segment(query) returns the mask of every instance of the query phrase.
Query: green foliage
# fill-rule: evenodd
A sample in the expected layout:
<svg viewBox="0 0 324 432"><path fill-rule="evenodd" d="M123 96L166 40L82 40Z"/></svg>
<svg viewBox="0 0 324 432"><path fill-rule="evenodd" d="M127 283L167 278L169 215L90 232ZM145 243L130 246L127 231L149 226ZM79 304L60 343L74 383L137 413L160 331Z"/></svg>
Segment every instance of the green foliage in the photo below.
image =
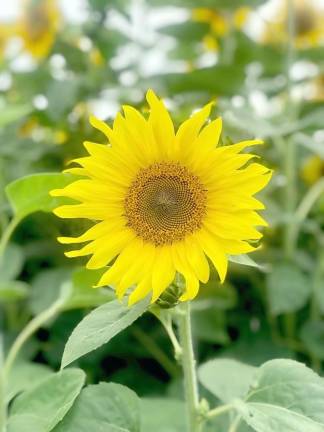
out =
<svg viewBox="0 0 324 432"><path fill-rule="evenodd" d="M9 391L6 396L7 401L9 402L16 396L20 393L27 390L36 385L45 378L51 376L52 372L47 366L35 363L29 362L18 362L14 367L10 373L8 379L8 387Z"/></svg>
<svg viewBox="0 0 324 432"><path fill-rule="evenodd" d="M77 399L73 407L58 426L52 430L55 432L87 432L90 430L96 431L119 432L140 432L140 405L139 400L135 393L126 387L119 384L111 383L99 383L101 384L89 386L83 390Z"/></svg>
<svg viewBox="0 0 324 432"><path fill-rule="evenodd" d="M131 308L128 308L116 300L110 302L100 306L85 317L74 330L66 344L62 359L62 369L80 357L96 349L105 343L109 342L116 335L130 325L144 313L148 306L148 300L143 300Z"/></svg>
<svg viewBox="0 0 324 432"><path fill-rule="evenodd" d="M42 380L41 382L25 392L16 399L12 405L11 414L8 423L8 432L17 432L23 430L27 432L50 432L65 415L71 407L75 399L80 392L85 380L85 375L83 371L76 369L69 369L50 376Z"/></svg>
<svg viewBox="0 0 324 432"><path fill-rule="evenodd" d="M267 280L267 286L270 306L272 314L276 315L287 312L293 312L303 307L309 298L311 290L310 281L299 268L291 264L281 263L283 264L277 264L271 273L269 273Z"/></svg>
<svg viewBox="0 0 324 432"><path fill-rule="evenodd" d="M68 184L71 180L69 176L62 174L34 174L17 180L9 184L6 188L6 194L16 217L21 219L34 212L39 211L49 212L59 205L59 200L50 196L49 193L52 189L63 187Z"/></svg>
<svg viewBox="0 0 324 432"><path fill-rule="evenodd" d="M256 372L257 368L240 362L235 360L227 359L215 359L203 364L199 369L199 378L202 384L212 393L219 398L222 402L227 403L232 401L237 398L242 398L247 392Z"/></svg>
<svg viewBox="0 0 324 432"><path fill-rule="evenodd" d="M274 360L262 365L255 376L255 381L251 383L251 388L246 397L244 402L238 402L236 407L241 414L243 418L252 428L258 432L269 432L275 430L284 430L293 432L301 432L306 430L312 432L319 432L324 430L324 417L321 407L324 395L324 384L321 378L303 365L289 360Z"/></svg>

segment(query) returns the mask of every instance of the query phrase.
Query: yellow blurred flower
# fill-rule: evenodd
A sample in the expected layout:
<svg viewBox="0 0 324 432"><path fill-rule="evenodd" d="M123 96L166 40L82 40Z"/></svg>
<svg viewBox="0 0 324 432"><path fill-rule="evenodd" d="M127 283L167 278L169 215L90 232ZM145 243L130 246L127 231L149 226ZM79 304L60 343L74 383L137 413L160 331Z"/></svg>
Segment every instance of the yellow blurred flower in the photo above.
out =
<svg viewBox="0 0 324 432"><path fill-rule="evenodd" d="M59 130L54 131L53 137L55 144L56 144L60 145L65 143L67 141L68 137L68 136L67 132L61 129L57 129Z"/></svg>
<svg viewBox="0 0 324 432"><path fill-rule="evenodd" d="M323 39L324 35L324 11L312 0L294 0L293 4L294 8L294 21L295 43L297 48L304 48L319 45ZM263 38L265 43L286 43L288 36L288 10L287 3L283 1L283 3L277 12L277 16L274 21L267 24Z"/></svg>
<svg viewBox="0 0 324 432"><path fill-rule="evenodd" d="M89 122L104 134L107 140L106 144L87 142L83 143L90 155L74 160L79 166L66 171L81 177L64 188L51 191L51 196L65 196L77 200L78 204L64 205L54 210L55 215L64 218L82 218L97 221L90 229L78 237L59 237L62 244L88 243L80 249L66 252L67 257L75 257L92 255L87 264L88 269L102 268L113 262L100 279L97 286L114 285L118 297L122 298L128 290L132 289L129 299L130 305L151 294L151 301L155 302L173 281L177 272L184 276L186 288L179 301L191 300L198 294L200 282L207 283L210 274L209 259L216 269L222 283L227 275L228 255L247 253L256 249L249 240L258 240L263 236L255 227L268 224L256 212L265 207L253 195L263 189L271 178L271 171L262 165L252 161L254 154L240 154L247 147L261 144L261 140L250 140L227 146L218 146L222 125L220 117L207 123L212 104L207 105L184 122L176 132L171 118L164 104L151 89L146 94L150 110L148 119L131 106L123 106L124 116L118 113L112 127L92 116Z"/></svg>
<svg viewBox="0 0 324 432"><path fill-rule="evenodd" d="M320 156L314 155L310 157L306 160L306 161L302 168L302 172L301 174L302 178L308 185L312 185L322 177L324 177L324 160L319 157Z"/></svg>
<svg viewBox="0 0 324 432"><path fill-rule="evenodd" d="M0 60L3 58L5 50L8 40L13 33L12 28L13 27L9 25L4 23L0 23Z"/></svg>
<svg viewBox="0 0 324 432"><path fill-rule="evenodd" d="M55 38L58 31L61 15L55 0L26 0L24 9L21 17L17 24L17 33L23 40L25 49L31 53L36 58L42 58L48 55L55 41Z"/></svg>
<svg viewBox="0 0 324 432"><path fill-rule="evenodd" d="M218 51L219 47L218 39L227 35L231 28L241 29L245 23L249 14L250 9L246 7L241 7L232 13L227 13L211 8L197 8L192 10L192 19L197 22L205 23L209 25L209 30L207 34L203 39L203 43L207 50L214 51Z"/></svg>
<svg viewBox="0 0 324 432"><path fill-rule="evenodd" d="M94 66L98 66L99 67L104 65L105 61L105 60L103 56L100 51L96 48L93 48L90 52L89 57L90 61Z"/></svg>

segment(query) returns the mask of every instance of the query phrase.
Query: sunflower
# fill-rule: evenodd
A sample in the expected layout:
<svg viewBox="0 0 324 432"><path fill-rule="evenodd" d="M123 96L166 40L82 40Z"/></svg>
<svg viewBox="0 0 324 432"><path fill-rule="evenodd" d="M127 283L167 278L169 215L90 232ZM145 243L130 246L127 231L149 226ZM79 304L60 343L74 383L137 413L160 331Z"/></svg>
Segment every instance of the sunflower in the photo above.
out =
<svg viewBox="0 0 324 432"><path fill-rule="evenodd" d="M24 11L17 25L17 33L23 40L25 49L31 53L36 58L41 58L46 57L54 44L60 21L60 13L55 0L26 0Z"/></svg>
<svg viewBox="0 0 324 432"><path fill-rule="evenodd" d="M67 197L77 200L79 204L64 205L55 209L54 213L61 218L88 218L98 222L79 237L59 237L59 242L66 244L89 242L80 249L66 252L67 257L75 257L92 255L87 264L88 269L99 269L111 263L96 286L112 285L121 299L131 287L130 305L151 294L151 301L155 302L174 280L176 273L182 274L186 289L179 300L183 301L192 299L198 294L199 282L207 283L210 274L209 259L217 271L222 282L226 277L229 254L240 254L250 252L256 249L248 241L261 239L262 235L255 227L267 224L255 211L264 208L263 204L252 196L267 184L271 176L270 170L260 164L253 162L245 166L255 155L239 153L247 147L261 144L260 140L243 141L234 145L217 147L222 127L221 119L217 118L204 126L211 110L212 104L207 105L182 124L175 134L173 123L163 103L150 89L146 96L151 111L147 120L137 110L129 106L123 106L124 117L118 113L112 128L97 118L90 116L90 123L105 135L110 144L83 143L90 155L74 160L80 167L70 168L65 171L82 177L62 189L52 191L50 195Z"/></svg>
<svg viewBox="0 0 324 432"><path fill-rule="evenodd" d="M195 8L192 12L192 18L194 21L208 24L209 30L203 39L203 43L206 48L211 51L218 51L219 47L218 40L228 34L232 28L241 29L245 23L249 14L250 10L248 7L241 7L230 14L226 14L222 11L211 8Z"/></svg>
<svg viewBox="0 0 324 432"><path fill-rule="evenodd" d="M323 39L324 33L324 14L322 10L316 6L316 2L309 0L294 0L294 7L293 11L294 15L294 22L295 44L297 48L306 48L319 45ZM287 30L288 26L288 17L289 13L286 1L277 11L277 16L274 22L269 22L265 29L264 38L264 42L269 43L286 43L288 36Z"/></svg>

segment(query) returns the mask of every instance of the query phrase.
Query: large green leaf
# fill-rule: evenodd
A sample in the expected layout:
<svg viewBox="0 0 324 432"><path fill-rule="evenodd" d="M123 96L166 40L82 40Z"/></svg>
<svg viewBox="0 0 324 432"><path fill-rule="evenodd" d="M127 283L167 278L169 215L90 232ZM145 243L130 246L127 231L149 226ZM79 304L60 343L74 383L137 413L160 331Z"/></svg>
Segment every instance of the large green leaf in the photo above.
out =
<svg viewBox="0 0 324 432"><path fill-rule="evenodd" d="M87 432L92 431L97 432L101 431L108 432L140 432L140 419L139 400L137 396L133 391L122 385L113 383L101 383L97 385L92 385L84 389L76 401L73 407L63 420L54 430L54 432Z"/></svg>
<svg viewBox="0 0 324 432"><path fill-rule="evenodd" d="M78 369L69 369L52 375L42 381L31 389L25 392L14 401L10 413L8 424L8 432L49 432L58 424L70 409L84 384L85 376L84 372Z"/></svg>
<svg viewBox="0 0 324 432"><path fill-rule="evenodd" d="M311 290L311 284L309 280L299 268L291 264L286 263L276 264L271 272L268 276L267 281L268 295L271 313L277 315L282 313L293 312L303 307L306 303L309 297Z"/></svg>
<svg viewBox="0 0 324 432"><path fill-rule="evenodd" d="M64 187L66 185L71 182L71 177L67 175L54 173L47 173L43 174L34 174L18 179L6 186L6 194L16 217L21 219L34 212L39 211L50 212L62 202L57 198L52 197L48 194L52 189Z"/></svg>
<svg viewBox="0 0 324 432"><path fill-rule="evenodd" d="M232 359L214 359L200 366L198 373L200 381L207 389L221 400L226 403L230 402L234 399L242 397L246 394L257 370L257 368Z"/></svg>
<svg viewBox="0 0 324 432"><path fill-rule="evenodd" d="M176 399L156 398L143 398L141 401L141 432L186 432L186 414L184 402Z"/></svg>
<svg viewBox="0 0 324 432"><path fill-rule="evenodd" d="M111 339L131 324L144 313L148 306L149 302L146 298L129 309L117 300L115 300L100 306L86 316L73 331L65 347L62 360L62 369L80 357L96 349Z"/></svg>
<svg viewBox="0 0 324 432"><path fill-rule="evenodd" d="M324 392L324 383L323 379L302 364L291 360L272 360L262 365L259 369L252 383L251 389L244 401L236 401L236 407L241 414L244 420L257 432L272 432L276 431L295 432L324 432L324 412L323 408Z"/></svg>
<svg viewBox="0 0 324 432"><path fill-rule="evenodd" d="M8 381L6 399L8 403L14 396L36 385L45 378L52 374L52 371L46 366L41 364L33 363L22 362L22 363L17 362L14 366L9 375Z"/></svg>

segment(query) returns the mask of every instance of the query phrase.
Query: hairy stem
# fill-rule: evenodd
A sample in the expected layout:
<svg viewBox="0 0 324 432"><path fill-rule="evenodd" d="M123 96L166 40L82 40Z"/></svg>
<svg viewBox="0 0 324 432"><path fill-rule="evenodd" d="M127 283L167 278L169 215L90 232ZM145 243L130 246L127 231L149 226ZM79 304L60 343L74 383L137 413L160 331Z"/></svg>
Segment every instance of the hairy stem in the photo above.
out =
<svg viewBox="0 0 324 432"><path fill-rule="evenodd" d="M180 343L182 351L181 360L184 377L185 398L187 407L187 412L188 432L200 432L202 424L199 414L199 401L198 386L196 372L196 363L194 355L191 330L190 307L190 302L185 302L181 307L178 319L178 326L180 339Z"/></svg>

